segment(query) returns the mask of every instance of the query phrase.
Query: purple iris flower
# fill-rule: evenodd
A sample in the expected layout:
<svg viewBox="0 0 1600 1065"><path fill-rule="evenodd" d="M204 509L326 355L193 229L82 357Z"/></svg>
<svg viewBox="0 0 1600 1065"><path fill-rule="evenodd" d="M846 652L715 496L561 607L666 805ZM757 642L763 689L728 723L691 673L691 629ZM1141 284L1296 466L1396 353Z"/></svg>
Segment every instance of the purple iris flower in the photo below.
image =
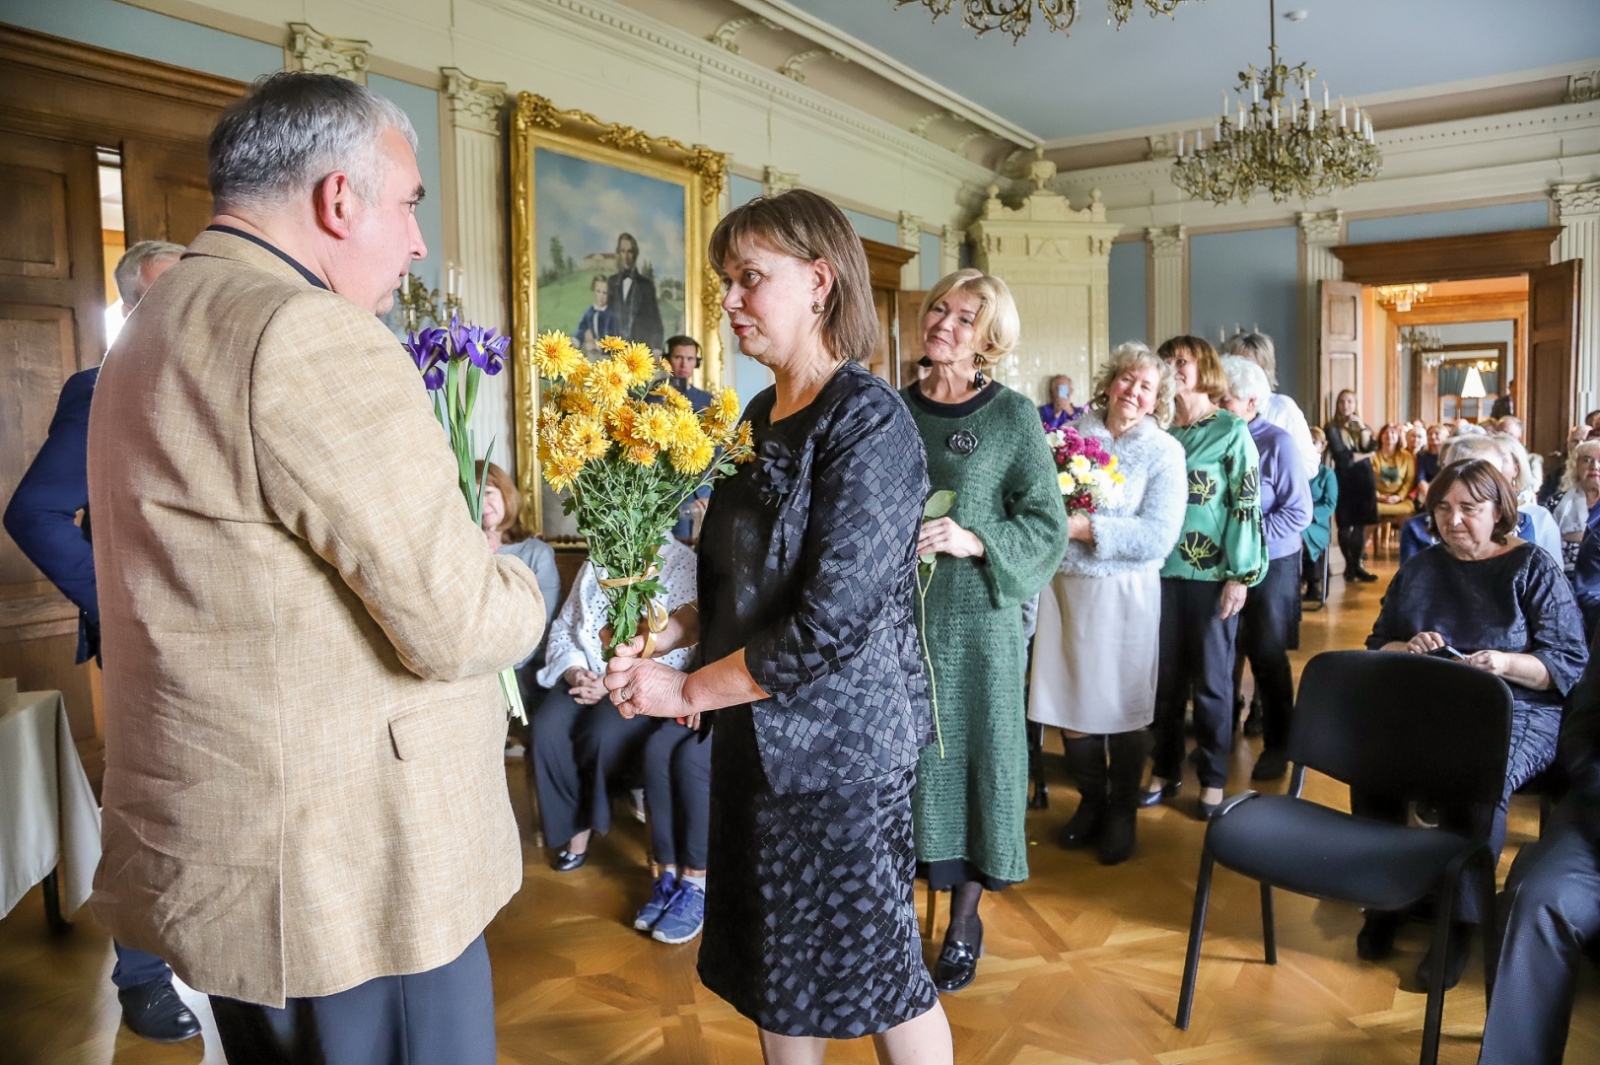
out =
<svg viewBox="0 0 1600 1065"><path fill-rule="evenodd" d="M422 375L425 388L430 391L438 390L444 386L446 376L445 365L448 355L446 330L435 328L428 328L416 333L410 334L405 345Z"/></svg>

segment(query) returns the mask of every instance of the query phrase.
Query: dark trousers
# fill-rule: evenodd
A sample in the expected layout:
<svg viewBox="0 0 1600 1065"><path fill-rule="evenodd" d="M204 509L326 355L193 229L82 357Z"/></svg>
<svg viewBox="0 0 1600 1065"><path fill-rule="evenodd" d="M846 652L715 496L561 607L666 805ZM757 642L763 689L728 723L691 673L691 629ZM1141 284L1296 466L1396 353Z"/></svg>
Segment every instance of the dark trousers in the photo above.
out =
<svg viewBox="0 0 1600 1065"><path fill-rule="evenodd" d="M440 967L414 975L379 977L337 994L313 998L290 998L282 1010L212 995L210 1001L226 1059L232 1065L494 1065L496 1058L495 1020L490 962L481 934L457 959Z"/></svg>
<svg viewBox="0 0 1600 1065"><path fill-rule="evenodd" d="M531 718L532 754L545 839L551 848L563 846L579 832L591 829L603 833L610 829L609 790L626 767L637 760L649 735L660 726L660 720L641 716L625 720L607 698L589 707L574 701L567 684L561 680L547 694Z"/></svg>
<svg viewBox="0 0 1600 1065"><path fill-rule="evenodd" d="M170 981L173 974L169 966L160 958L146 952L125 946L113 940L116 961L110 977L113 983L120 991L158 981Z"/></svg>
<svg viewBox="0 0 1600 1065"><path fill-rule="evenodd" d="M1218 619L1223 582L1165 578L1161 579L1161 608L1153 774L1169 781L1181 779L1184 750L1184 708L1192 690L1198 774L1202 787L1223 787L1226 782L1232 737L1233 669L1238 618Z"/></svg>
<svg viewBox="0 0 1600 1065"><path fill-rule="evenodd" d="M1487 839L1494 861L1498 862L1506 838L1509 801L1515 790L1549 767L1554 760L1561 713L1561 707L1514 702L1511 739L1504 792L1500 803L1493 808L1458 804L1442 804L1437 807L1439 827L1476 838L1487 830ZM1356 815L1403 825L1406 821L1407 797L1367 792L1351 788L1351 812ZM1454 919L1471 923L1481 922L1485 904L1475 880L1468 880L1456 898Z"/></svg>
<svg viewBox="0 0 1600 1065"><path fill-rule="evenodd" d="M1560 824L1540 842L1523 848L1513 865L1504 896L1505 925L1493 998L1488 1011L1479 1060L1486 1065L1560 1065L1568 1035L1578 969L1585 942L1600 934L1600 852L1574 828Z"/></svg>
<svg viewBox="0 0 1600 1065"><path fill-rule="evenodd" d="M1307 598L1319 598L1322 586L1322 556L1313 557L1309 548L1303 546L1301 554L1301 570L1306 588Z"/></svg>
<svg viewBox="0 0 1600 1065"><path fill-rule="evenodd" d="M702 871L706 869L710 812L711 735L700 738L696 732L668 719L647 739L644 750L645 791L651 817L653 855L657 863Z"/></svg>
<svg viewBox="0 0 1600 1065"><path fill-rule="evenodd" d="M1337 535L1338 542L1345 564L1345 571L1347 575L1361 570L1367 529L1366 525L1339 525Z"/></svg>
<svg viewBox="0 0 1600 1065"><path fill-rule="evenodd" d="M1238 656L1249 661L1265 720L1264 749L1280 751L1286 749L1294 696L1292 675L1287 652L1293 644L1299 617L1300 557L1296 554L1270 561L1267 573L1260 583L1249 589L1245 605L1239 615L1238 636Z"/></svg>

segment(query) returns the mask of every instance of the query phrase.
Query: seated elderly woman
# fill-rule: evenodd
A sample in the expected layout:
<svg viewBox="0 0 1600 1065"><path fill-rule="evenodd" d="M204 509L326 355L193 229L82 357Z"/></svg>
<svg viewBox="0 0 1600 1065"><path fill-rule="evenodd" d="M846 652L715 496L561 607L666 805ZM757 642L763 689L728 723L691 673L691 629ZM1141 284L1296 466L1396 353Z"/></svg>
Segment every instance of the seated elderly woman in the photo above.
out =
<svg viewBox="0 0 1600 1065"><path fill-rule="evenodd" d="M1521 494L1530 480L1525 452L1516 441L1502 434L1479 433L1452 437L1441 450L1441 466L1481 458L1495 465L1519 494L1517 536L1543 549L1559 563L1562 559L1560 535L1554 519L1546 509L1527 499ZM1427 515L1423 512L1402 525L1400 541L1400 560L1402 564L1424 548L1438 542Z"/></svg>
<svg viewBox="0 0 1600 1065"><path fill-rule="evenodd" d="M1564 466L1558 494L1553 502L1553 513L1562 541L1564 567L1570 578L1573 574L1578 554L1590 527L1600 524L1600 440L1582 439L1570 448Z"/></svg>
<svg viewBox="0 0 1600 1065"><path fill-rule="evenodd" d="M1563 700L1585 669L1587 653L1576 602L1555 558L1513 534L1518 522L1514 488L1493 462L1476 459L1444 466L1430 487L1426 515L1440 542L1421 551L1402 564L1387 591L1367 645L1371 649L1457 657L1508 682L1514 699L1511 744L1503 797L1494 812L1488 841L1497 859L1504 841L1506 812L1511 793L1553 763ZM1481 919L1484 902L1474 889L1463 889L1445 963L1446 987L1456 984L1470 948L1471 925ZM1368 960L1389 954L1401 914L1369 911L1358 941L1358 954ZM1351 791L1352 813L1404 823L1407 796ZM1472 808L1440 808L1441 826L1467 832L1475 822ZM1418 971L1418 982L1427 987L1437 960L1430 951Z"/></svg>

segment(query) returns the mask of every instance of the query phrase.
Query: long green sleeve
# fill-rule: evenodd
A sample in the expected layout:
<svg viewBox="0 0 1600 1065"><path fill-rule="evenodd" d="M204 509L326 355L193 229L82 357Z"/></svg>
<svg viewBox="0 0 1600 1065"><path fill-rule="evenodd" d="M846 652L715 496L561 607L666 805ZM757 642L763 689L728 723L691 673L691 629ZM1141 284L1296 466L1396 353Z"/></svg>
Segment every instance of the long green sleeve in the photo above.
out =
<svg viewBox="0 0 1600 1065"><path fill-rule="evenodd" d="M1216 581L1236 580L1251 586L1263 579L1268 564L1260 513L1259 456L1245 422L1225 410L1219 410L1190 425L1170 429L1186 453L1188 495L1183 530L1161 573L1163 577Z"/></svg>

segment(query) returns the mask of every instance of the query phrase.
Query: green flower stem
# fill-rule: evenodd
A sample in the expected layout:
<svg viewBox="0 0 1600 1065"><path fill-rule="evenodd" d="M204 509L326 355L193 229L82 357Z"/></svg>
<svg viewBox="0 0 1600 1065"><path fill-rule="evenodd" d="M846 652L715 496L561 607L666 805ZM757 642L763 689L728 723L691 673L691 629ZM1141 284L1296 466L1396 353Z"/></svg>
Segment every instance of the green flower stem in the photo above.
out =
<svg viewBox="0 0 1600 1065"><path fill-rule="evenodd" d="M919 629L919 638L927 670L930 695L941 761L945 758L945 748L942 737L934 669L925 635L926 625L925 602L926 592L930 586L937 561L936 555L933 562L927 564L927 582L925 586L920 571L917 576L917 582L920 622Z"/></svg>

